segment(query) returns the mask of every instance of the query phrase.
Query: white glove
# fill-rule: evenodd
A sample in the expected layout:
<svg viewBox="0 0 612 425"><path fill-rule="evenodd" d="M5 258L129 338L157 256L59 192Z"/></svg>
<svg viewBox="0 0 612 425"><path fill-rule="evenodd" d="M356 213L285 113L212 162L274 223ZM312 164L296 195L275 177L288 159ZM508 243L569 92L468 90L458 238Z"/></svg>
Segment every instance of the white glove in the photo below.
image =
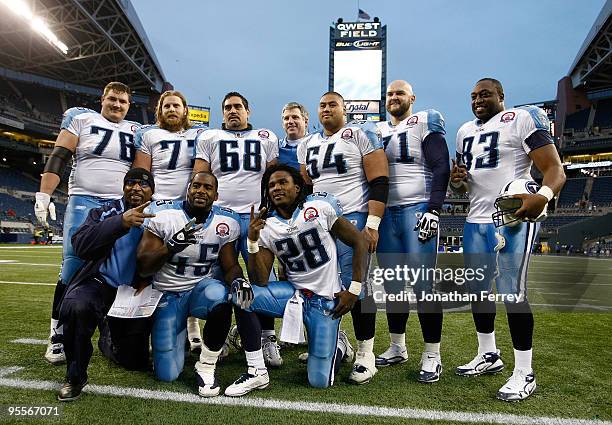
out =
<svg viewBox="0 0 612 425"><path fill-rule="evenodd" d="M437 235L439 226L439 214L436 210L432 210L424 213L419 220L413 230L418 231L418 239L422 242L426 242Z"/></svg>
<svg viewBox="0 0 612 425"><path fill-rule="evenodd" d="M48 210L50 219L54 221L56 220L56 208L54 202L50 202L48 206Z"/></svg>
<svg viewBox="0 0 612 425"><path fill-rule="evenodd" d="M48 211L50 204L50 195L46 193L40 192L36 192L35 197L36 200L34 208L35 215L40 225L44 226L45 228L49 227L47 220ZM55 219L55 209L53 206L53 213L52 218Z"/></svg>

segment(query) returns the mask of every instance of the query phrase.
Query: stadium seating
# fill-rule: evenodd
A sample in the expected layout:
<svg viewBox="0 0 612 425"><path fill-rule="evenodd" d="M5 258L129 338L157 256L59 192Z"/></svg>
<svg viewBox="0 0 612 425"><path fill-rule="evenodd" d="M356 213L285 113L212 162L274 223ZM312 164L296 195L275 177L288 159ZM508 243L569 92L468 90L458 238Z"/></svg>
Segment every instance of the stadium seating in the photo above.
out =
<svg viewBox="0 0 612 425"><path fill-rule="evenodd" d="M30 192L34 192L38 191L38 183L23 176L23 175L12 169L3 167L0 167L0 186L18 190Z"/></svg>
<svg viewBox="0 0 612 425"><path fill-rule="evenodd" d="M440 227L443 232L462 232L464 224L465 224L466 216L450 215L441 215L440 220L441 220Z"/></svg>
<svg viewBox="0 0 612 425"><path fill-rule="evenodd" d="M590 112L590 108L586 108L574 113L567 116L565 122L565 128L567 129L582 130L587 128L588 123L588 119Z"/></svg>
<svg viewBox="0 0 612 425"><path fill-rule="evenodd" d="M593 186L591 192L590 201L596 206L605 206L612 205L612 176L606 176L604 177L599 177L595 178L593 182Z"/></svg>
<svg viewBox="0 0 612 425"><path fill-rule="evenodd" d="M597 104L597 108L595 114L593 125L601 128L612 127L612 99L602 99Z"/></svg>
<svg viewBox="0 0 612 425"><path fill-rule="evenodd" d="M585 178L577 178L573 179L568 179L565 184L563 188L559 197L559 207L568 206L573 206L577 202L581 200L583 196L587 179Z"/></svg>
<svg viewBox="0 0 612 425"><path fill-rule="evenodd" d="M542 229L550 231L562 226L566 225L582 220L587 219L593 216L577 215L555 215L553 216L549 216L542 224Z"/></svg>

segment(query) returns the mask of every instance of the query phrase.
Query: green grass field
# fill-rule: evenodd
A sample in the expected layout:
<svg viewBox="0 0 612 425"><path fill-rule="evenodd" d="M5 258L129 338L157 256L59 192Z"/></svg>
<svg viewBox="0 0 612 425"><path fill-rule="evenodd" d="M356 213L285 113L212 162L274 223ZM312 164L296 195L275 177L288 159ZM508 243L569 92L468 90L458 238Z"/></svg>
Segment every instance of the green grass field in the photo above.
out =
<svg viewBox="0 0 612 425"><path fill-rule="evenodd" d="M110 363L95 350L90 366L88 391L78 402L62 404L61 423L261 423L290 422L294 424L329 423L401 423L418 424L441 423L581 423L572 421L528 420L543 417L591 420L587 423L612 420L612 260L559 257L534 257L529 274L530 298L535 310L534 363L539 390L525 402L508 404L495 399L495 393L511 373L513 362L511 342L502 306L497 317L497 340L507 367L501 374L468 379L454 375L453 368L471 359L477 347L471 316L468 312L453 312L445 316L441 356L445 369L439 382L429 386L416 383L422 344L416 313L411 315L407 336L410 358L406 364L380 370L372 382L363 386L353 386L346 383L350 365L343 367L333 388L325 390L308 388L305 366L296 362L302 347L283 349L284 365L280 370L271 370L271 387L237 400L249 406L231 406L228 399L200 400L197 395L193 356L187 360L185 370L176 382L169 384L156 381L152 373L128 372ZM43 358L45 345L13 343L18 338L45 339L48 335L50 307L61 256L61 249L1 246L0 251L0 368L19 366L20 370L0 377L0 422L23 422L5 415L7 405L32 405L59 406L54 394L64 378L65 366L50 366ZM219 377L224 388L246 369L243 354L234 352L219 366ZM377 325L376 353L384 352L388 343L385 318L381 312ZM462 261L458 254L441 257L442 264ZM352 336L350 317L343 319L342 327ZM332 406L331 403L362 406L358 408ZM493 417L478 414L518 415ZM293 402L287 410L282 402ZM146 394L135 389L152 390Z"/></svg>

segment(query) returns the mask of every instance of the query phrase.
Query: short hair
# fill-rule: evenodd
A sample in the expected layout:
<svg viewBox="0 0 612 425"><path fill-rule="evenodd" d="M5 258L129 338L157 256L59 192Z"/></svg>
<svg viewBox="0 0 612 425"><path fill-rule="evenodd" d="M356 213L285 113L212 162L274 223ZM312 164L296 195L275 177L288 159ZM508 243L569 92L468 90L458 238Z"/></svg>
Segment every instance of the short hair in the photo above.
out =
<svg viewBox="0 0 612 425"><path fill-rule="evenodd" d="M309 119L309 115L306 109L302 104L295 102L288 102L283 108L281 114L281 118L285 111L289 109L299 109L301 114L305 119Z"/></svg>
<svg viewBox="0 0 612 425"><path fill-rule="evenodd" d="M290 174L294 183L300 187L300 191L296 199L295 206L302 204L308 194L305 182L300 172L296 168L283 164L277 164L272 165L266 169L262 177L261 186L261 203L259 209L266 207L269 214L275 210L275 206L269 196L268 186L271 175L276 172L280 171L284 171Z"/></svg>
<svg viewBox="0 0 612 425"><path fill-rule="evenodd" d="M248 101L243 95L238 92L233 91L226 94L223 99L222 104L222 110L224 109L225 105L225 101L231 97L238 97L241 99L244 106L246 110L249 110L249 106Z"/></svg>
<svg viewBox="0 0 612 425"><path fill-rule="evenodd" d="M333 91L329 91L325 93L321 96L321 98L327 95L334 95L340 98L344 104L344 99L342 95L340 93Z"/></svg>
<svg viewBox="0 0 612 425"><path fill-rule="evenodd" d="M490 77L486 77L477 81L476 85L477 84L481 82L487 81L492 83L495 87L498 93L498 94L502 95L504 94L503 87L500 81L496 79Z"/></svg>
<svg viewBox="0 0 612 425"><path fill-rule="evenodd" d="M185 109L186 110L185 127L188 128L191 126L188 116L189 116L188 110L188 106L186 98L180 91L172 90L168 90L161 94L156 107L155 112L155 118L157 123L160 123L160 118L162 114L162 108L164 99L170 96L175 96L180 98Z"/></svg>
<svg viewBox="0 0 612 425"><path fill-rule="evenodd" d="M103 97L107 96L110 90L111 91L112 90L118 93L127 93L128 97L128 99L131 103L132 93L130 87L125 84L121 82L115 82L117 81L113 82L109 82L104 88L103 93Z"/></svg>
<svg viewBox="0 0 612 425"><path fill-rule="evenodd" d="M189 191L189 188L193 182L196 177L197 176L202 174L205 175L212 177L215 183L215 188L218 192L218 180L216 176L211 172L207 171L201 171L192 175L189 182L188 189Z"/></svg>

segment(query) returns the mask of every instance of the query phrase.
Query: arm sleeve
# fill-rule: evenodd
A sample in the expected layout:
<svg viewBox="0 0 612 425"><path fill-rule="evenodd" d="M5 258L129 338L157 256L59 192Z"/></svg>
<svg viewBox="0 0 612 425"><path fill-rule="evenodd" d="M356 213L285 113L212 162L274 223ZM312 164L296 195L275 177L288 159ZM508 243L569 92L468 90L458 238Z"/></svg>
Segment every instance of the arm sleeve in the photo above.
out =
<svg viewBox="0 0 612 425"><path fill-rule="evenodd" d="M148 222L143 224L143 227L161 239L165 242L166 240L166 229L164 228L164 224L161 218L164 215L157 212L156 217L151 218Z"/></svg>
<svg viewBox="0 0 612 425"><path fill-rule="evenodd" d="M306 162L306 139L305 139L298 145L297 150L297 159L299 164L305 164Z"/></svg>
<svg viewBox="0 0 612 425"><path fill-rule="evenodd" d="M101 257L102 254L107 255L112 249L117 240L129 232L129 229L125 229L122 224L122 214L110 215L112 211L105 211L105 208L98 208L90 211L84 224L81 225L71 239L75 253L81 258L87 260L94 260Z"/></svg>
<svg viewBox="0 0 612 425"><path fill-rule="evenodd" d="M374 127L361 128L359 132L359 130L355 131L354 140L360 151L362 156L364 156L378 149L382 149L383 147L379 131Z"/></svg>
<svg viewBox="0 0 612 425"><path fill-rule="evenodd" d="M550 124L548 118L542 109L534 106L529 106L520 109L528 112L519 114L516 119L517 130L524 150L528 155L533 150L548 144L553 143L553 141L549 131Z"/></svg>
<svg viewBox="0 0 612 425"><path fill-rule="evenodd" d="M145 128L139 128L135 133L135 148L140 151L148 155L152 155L150 147L146 140L145 134L147 129Z"/></svg>
<svg viewBox="0 0 612 425"><path fill-rule="evenodd" d="M433 175L431 186L431 190L428 209L435 209L439 210L442 206L444 201L448 185L450 175L449 160L449 154L447 145L443 134L435 132L428 135L423 142L422 147L425 161L427 165L431 170Z"/></svg>
<svg viewBox="0 0 612 425"><path fill-rule="evenodd" d="M66 130L75 135L79 137L82 127L83 118L82 114L86 113L91 111L85 108L70 108L64 113L61 125L61 130ZM81 117L78 116L81 115Z"/></svg>
<svg viewBox="0 0 612 425"><path fill-rule="evenodd" d="M268 130L270 134L269 139L266 144L265 153L266 151L266 162L270 162L278 158L279 152L278 137L272 132Z"/></svg>

